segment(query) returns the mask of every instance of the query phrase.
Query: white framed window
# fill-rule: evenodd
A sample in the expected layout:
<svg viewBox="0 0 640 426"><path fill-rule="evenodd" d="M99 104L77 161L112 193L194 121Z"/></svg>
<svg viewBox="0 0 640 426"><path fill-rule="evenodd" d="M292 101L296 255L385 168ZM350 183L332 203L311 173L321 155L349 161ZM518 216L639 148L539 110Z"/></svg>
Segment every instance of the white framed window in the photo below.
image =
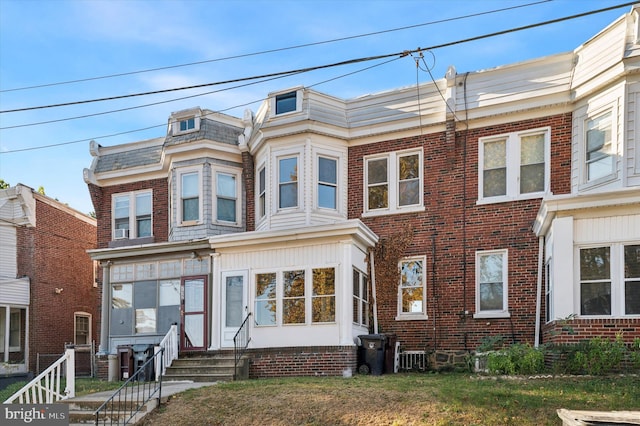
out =
<svg viewBox="0 0 640 426"><path fill-rule="evenodd" d="M26 310L21 308L15 308L7 306L0 306L0 352L4 352L4 359L0 358L0 362L7 362L9 359L9 352L19 352L22 350L23 320L26 320ZM6 336L7 332L9 337L7 342Z"/></svg>
<svg viewBox="0 0 640 426"><path fill-rule="evenodd" d="M479 139L479 155L478 159L479 169L478 181L479 187L478 192L479 202L496 202L509 201L515 199L538 198L549 192L550 168L550 127L542 128L493 136Z"/></svg>
<svg viewBox="0 0 640 426"><path fill-rule="evenodd" d="M192 108L172 113L170 120L171 120L170 128L172 135L177 136L182 134L194 132L200 129L203 112L200 108Z"/></svg>
<svg viewBox="0 0 640 426"><path fill-rule="evenodd" d="M614 152L612 140L612 111L611 110L592 118L588 118L584 123L585 131L584 139L585 143L585 154L584 161L586 182L592 182L611 177L614 173Z"/></svg>
<svg viewBox="0 0 640 426"><path fill-rule="evenodd" d="M112 198L112 219L113 239L140 238L152 236L152 190L144 190L126 193L114 194Z"/></svg>
<svg viewBox="0 0 640 426"><path fill-rule="evenodd" d="M579 303L581 316L640 316L640 242L627 244L617 243L605 246L587 247L579 247Z"/></svg>
<svg viewBox="0 0 640 426"><path fill-rule="evenodd" d="M188 117L190 118L185 118L180 120L179 123L179 131L182 132L187 132L195 129L195 117Z"/></svg>
<svg viewBox="0 0 640 426"><path fill-rule="evenodd" d="M368 277L362 272L354 268L352 281L353 289L353 323L359 325L367 327L369 326L369 286Z"/></svg>
<svg viewBox="0 0 640 426"><path fill-rule="evenodd" d="M298 166L299 156L287 156L278 158L278 205L279 209L297 208L299 204Z"/></svg>
<svg viewBox="0 0 640 426"><path fill-rule="evenodd" d="M412 319L427 319L426 288L426 258L423 256L402 259L399 263L400 279L398 290L398 313L397 320Z"/></svg>
<svg viewBox="0 0 640 426"><path fill-rule="evenodd" d="M91 333L91 321L92 317L91 314L84 312L76 312L74 315L74 344L79 345L87 345L91 343L92 336Z"/></svg>
<svg viewBox="0 0 640 426"><path fill-rule="evenodd" d="M267 204L266 195L266 170L265 166L261 166L258 171L257 194L257 204L256 202L257 210L257 217L261 218L265 217L266 213L266 202Z"/></svg>
<svg viewBox="0 0 640 426"><path fill-rule="evenodd" d="M239 173L219 171L215 173L215 186L216 190L215 197L215 217L217 222L229 223L234 224L239 224L241 214L240 210L241 206L239 200L241 178Z"/></svg>
<svg viewBox="0 0 640 426"><path fill-rule="evenodd" d="M317 204L319 208L335 210L338 208L338 159L324 156L318 156L317 197Z"/></svg>
<svg viewBox="0 0 640 426"><path fill-rule="evenodd" d="M326 268L303 268L263 272L255 274L255 320L256 326L276 326L307 325L321 323L332 323L336 320L335 267Z"/></svg>
<svg viewBox="0 0 640 426"><path fill-rule="evenodd" d="M292 90L273 95L271 99L271 116L277 116L300 111L302 104L302 90Z"/></svg>
<svg viewBox="0 0 640 426"><path fill-rule="evenodd" d="M545 276L546 286L545 291L546 321L549 322L554 320L555 318L553 303L554 297L553 278L552 274L553 266L553 262L550 258L545 265Z"/></svg>
<svg viewBox="0 0 640 426"><path fill-rule="evenodd" d="M500 250L480 251L476 252L476 312L473 318L492 318L509 317L508 304L508 251L506 250Z"/></svg>
<svg viewBox="0 0 640 426"><path fill-rule="evenodd" d="M365 157L364 184L365 191L364 198L365 215L385 214L424 210L423 192L423 149L406 150Z"/></svg>
<svg viewBox="0 0 640 426"><path fill-rule="evenodd" d="M185 225L195 224L200 222L202 217L201 186L200 172L195 170L185 170L179 174L179 186L178 190L179 196L179 222Z"/></svg>

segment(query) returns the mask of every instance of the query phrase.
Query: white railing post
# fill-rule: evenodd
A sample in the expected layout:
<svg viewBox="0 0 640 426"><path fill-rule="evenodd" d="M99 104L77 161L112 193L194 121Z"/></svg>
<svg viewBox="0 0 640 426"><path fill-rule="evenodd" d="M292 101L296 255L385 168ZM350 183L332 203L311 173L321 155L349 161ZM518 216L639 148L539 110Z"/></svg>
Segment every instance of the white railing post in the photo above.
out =
<svg viewBox="0 0 640 426"><path fill-rule="evenodd" d="M167 368L172 365L172 361L178 358L178 346L177 325L173 324L170 329L160 343L155 349L156 353L162 348L165 350L162 356L162 365L161 365L160 357L156 357L155 364L155 374L156 380L159 380L161 375L165 373Z"/></svg>
<svg viewBox="0 0 640 426"><path fill-rule="evenodd" d="M66 359L66 385L65 392L66 398L71 398L75 397L75 349L66 349L65 353Z"/></svg>

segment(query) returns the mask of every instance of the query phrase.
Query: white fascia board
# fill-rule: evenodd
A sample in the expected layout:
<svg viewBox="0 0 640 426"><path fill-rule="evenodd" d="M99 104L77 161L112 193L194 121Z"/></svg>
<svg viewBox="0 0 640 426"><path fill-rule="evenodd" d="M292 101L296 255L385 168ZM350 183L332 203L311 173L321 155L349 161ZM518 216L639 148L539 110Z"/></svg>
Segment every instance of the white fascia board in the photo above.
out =
<svg viewBox="0 0 640 426"><path fill-rule="evenodd" d="M197 240L168 242L154 243L102 249L92 249L87 251L92 260L97 260L101 261L140 256L168 254L197 250L208 250L210 247L208 240Z"/></svg>
<svg viewBox="0 0 640 426"><path fill-rule="evenodd" d="M296 241L302 242L316 239L339 238L350 237L360 242L363 246L372 247L378 242L378 236L362 222L357 218L326 225L312 226L282 230L256 231L222 235L209 238L212 249L233 248L238 248L244 246L257 246L278 243L290 243Z"/></svg>
<svg viewBox="0 0 640 426"><path fill-rule="evenodd" d="M592 209L610 207L620 207L634 205L640 205L640 188L628 188L620 190L601 193L573 195L575 194L563 194L543 199L533 226L533 230L537 236L546 235L551 224L556 215L561 212Z"/></svg>

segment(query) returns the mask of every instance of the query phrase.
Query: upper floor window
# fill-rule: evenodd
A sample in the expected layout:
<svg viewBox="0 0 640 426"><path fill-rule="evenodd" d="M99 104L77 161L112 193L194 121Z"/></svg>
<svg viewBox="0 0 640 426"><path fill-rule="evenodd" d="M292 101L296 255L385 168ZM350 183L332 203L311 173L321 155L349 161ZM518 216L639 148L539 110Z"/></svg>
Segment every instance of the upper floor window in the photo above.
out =
<svg viewBox="0 0 640 426"><path fill-rule="evenodd" d="M264 166L260 168L258 175L258 201L257 205L258 209L258 217L261 218L266 215L266 170Z"/></svg>
<svg viewBox="0 0 640 426"><path fill-rule="evenodd" d="M113 224L112 228L114 231L113 239L129 238L139 238L152 236L152 190L113 195Z"/></svg>
<svg viewBox="0 0 640 426"><path fill-rule="evenodd" d="M400 281L398 291L398 300L399 310L397 319L404 319L417 318L422 319L426 318L426 284L425 261L425 257L418 257L416 258L408 258L401 261L399 265L400 273Z"/></svg>
<svg viewBox="0 0 640 426"><path fill-rule="evenodd" d="M549 147L550 143L549 128L522 132L516 132L494 137L484 138L479 141L479 163L482 167L479 176L479 199L493 202L533 196L540 197L548 190L549 174Z"/></svg>
<svg viewBox="0 0 640 426"><path fill-rule="evenodd" d="M277 115L286 113L296 111L297 105L297 91L293 91L287 93L276 95L275 102L275 114Z"/></svg>
<svg viewBox="0 0 640 426"><path fill-rule="evenodd" d="M238 223L238 210L239 206L238 199L238 177L234 174L218 172L216 175L216 215L217 221Z"/></svg>
<svg viewBox="0 0 640 426"><path fill-rule="evenodd" d="M612 126L612 114L610 111L593 119L588 119L585 125L586 129L585 141L586 141L585 155L586 179L589 182L605 177L610 176L613 172Z"/></svg>
<svg viewBox="0 0 640 426"><path fill-rule="evenodd" d="M583 248L579 250L580 272L580 315L640 315L640 244L624 245L614 244L610 246Z"/></svg>
<svg viewBox="0 0 640 426"><path fill-rule="evenodd" d="M473 316L477 318L488 317L509 317L508 308L508 261L507 250L495 250L493 251L482 251L476 253L476 314Z"/></svg>
<svg viewBox="0 0 640 426"><path fill-rule="evenodd" d="M189 118L183 119L179 121L179 128L180 132L184 132L195 129L195 120L194 116Z"/></svg>
<svg viewBox="0 0 640 426"><path fill-rule="evenodd" d="M324 157L318 157L318 206L322 208L336 209L337 205L337 161L338 160Z"/></svg>
<svg viewBox="0 0 640 426"><path fill-rule="evenodd" d="M423 161L422 150L413 150L409 151L395 152L370 157L365 159L365 212L374 213L393 213L405 211L411 211L423 208Z"/></svg>
<svg viewBox="0 0 640 426"><path fill-rule="evenodd" d="M278 163L279 167L278 176L278 189L279 199L278 203L279 208L290 208L298 206L298 157L287 157L279 159Z"/></svg>
<svg viewBox="0 0 640 426"><path fill-rule="evenodd" d="M199 172L188 172L190 173L185 173L180 176L180 198L181 218L181 222L192 222L200 220L200 193Z"/></svg>

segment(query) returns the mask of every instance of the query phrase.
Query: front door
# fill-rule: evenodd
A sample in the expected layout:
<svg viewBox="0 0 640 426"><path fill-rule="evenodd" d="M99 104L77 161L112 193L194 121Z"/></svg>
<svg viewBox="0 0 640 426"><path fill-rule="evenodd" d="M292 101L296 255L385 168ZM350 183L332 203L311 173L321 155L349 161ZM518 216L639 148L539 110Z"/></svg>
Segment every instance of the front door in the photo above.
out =
<svg viewBox="0 0 640 426"><path fill-rule="evenodd" d="M181 350L205 350L207 345L206 339L207 333L207 280L205 276L200 276L196 277L186 277L181 280L181 321L182 323L180 341L180 346Z"/></svg>
<svg viewBox="0 0 640 426"><path fill-rule="evenodd" d="M243 322L248 310L247 305L246 285L247 277L246 271L238 272L225 272L222 276L222 282L223 292L222 296L223 304L221 323L222 323L222 347L234 347L233 339L239 328Z"/></svg>

